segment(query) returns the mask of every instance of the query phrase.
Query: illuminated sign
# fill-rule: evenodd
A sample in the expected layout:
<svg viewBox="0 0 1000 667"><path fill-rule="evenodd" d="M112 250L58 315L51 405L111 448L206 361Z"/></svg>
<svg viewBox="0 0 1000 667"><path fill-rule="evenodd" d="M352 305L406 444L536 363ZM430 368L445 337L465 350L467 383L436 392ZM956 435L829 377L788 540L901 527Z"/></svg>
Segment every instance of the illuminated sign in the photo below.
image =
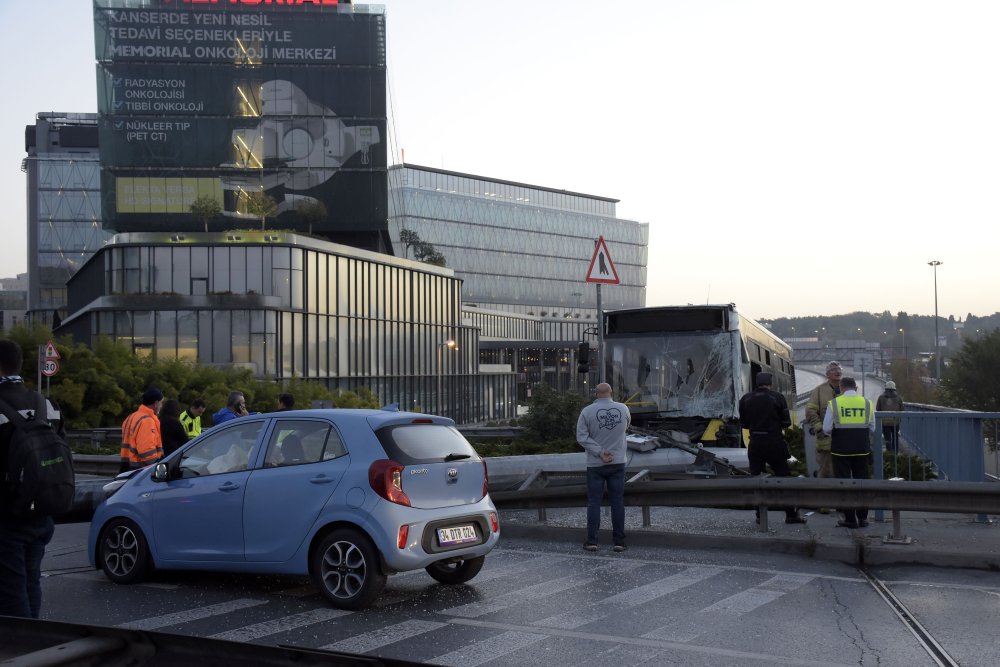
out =
<svg viewBox="0 0 1000 667"><path fill-rule="evenodd" d="M258 219L250 207L259 192L274 200L273 225L285 228L308 227L318 232L383 230L387 223L387 153L384 14L337 0L146 0L95 0L95 53L98 64L98 128L101 151L102 213L109 229L179 231L247 225ZM206 222L191 213L193 202L206 198L216 201L221 211Z"/></svg>

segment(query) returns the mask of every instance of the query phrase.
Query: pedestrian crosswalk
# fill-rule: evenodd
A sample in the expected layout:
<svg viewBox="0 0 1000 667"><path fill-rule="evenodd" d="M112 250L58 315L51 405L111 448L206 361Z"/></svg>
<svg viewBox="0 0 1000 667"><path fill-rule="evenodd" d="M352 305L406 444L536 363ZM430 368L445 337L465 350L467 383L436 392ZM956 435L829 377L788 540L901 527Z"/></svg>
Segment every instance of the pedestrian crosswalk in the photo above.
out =
<svg viewBox="0 0 1000 667"><path fill-rule="evenodd" d="M477 665L538 664L543 656L577 664L612 664L618 667L645 664L686 664L679 656L689 655L696 664L709 664L713 655L732 661L736 655L765 665L772 656L764 652L721 650L699 640L708 628L719 628L740 619L754 618L761 609L781 605L784 598L825 578L843 585L855 582L850 577L782 572L711 564L662 562L627 556L496 550L479 576L466 586L443 587L422 574L392 578L375 607L358 613L329 607L318 591L304 583L246 590L243 596L191 606L189 597L176 601L191 586L173 585L156 593L163 602L158 614L117 622L121 628L177 632L231 641L265 643L472 667ZM828 667L841 664L836 660L785 657L780 663ZM109 593L137 590L74 577L82 585L107 585ZM224 596L225 586L212 593Z"/></svg>

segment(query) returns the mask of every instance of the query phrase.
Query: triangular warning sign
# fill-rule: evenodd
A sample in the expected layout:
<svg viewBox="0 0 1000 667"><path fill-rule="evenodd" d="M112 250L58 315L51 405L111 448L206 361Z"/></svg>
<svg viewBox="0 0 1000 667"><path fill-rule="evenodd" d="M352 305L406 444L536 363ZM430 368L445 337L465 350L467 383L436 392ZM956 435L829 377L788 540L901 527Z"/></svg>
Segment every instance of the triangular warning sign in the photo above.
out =
<svg viewBox="0 0 1000 667"><path fill-rule="evenodd" d="M52 341L49 341L45 347L45 359L57 359L61 358L56 347Z"/></svg>
<svg viewBox="0 0 1000 667"><path fill-rule="evenodd" d="M616 269L612 261L605 242L602 235L598 240L586 277L586 282L606 284L619 284L620 282Z"/></svg>

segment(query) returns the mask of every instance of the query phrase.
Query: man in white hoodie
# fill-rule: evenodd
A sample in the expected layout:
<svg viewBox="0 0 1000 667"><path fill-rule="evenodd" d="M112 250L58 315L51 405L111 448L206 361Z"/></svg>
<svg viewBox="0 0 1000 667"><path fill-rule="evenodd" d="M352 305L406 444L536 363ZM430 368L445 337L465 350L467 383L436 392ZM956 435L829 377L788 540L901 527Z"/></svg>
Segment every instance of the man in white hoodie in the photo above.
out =
<svg viewBox="0 0 1000 667"><path fill-rule="evenodd" d="M616 552L625 551L625 532L624 487L627 444L626 435L631 419L627 406L612 400L611 386L605 382L596 386L596 400L581 411L577 426L577 442L587 451L587 488L588 498L587 521L587 536L583 549L596 552L601 518L601 501L606 486L611 508L613 548Z"/></svg>

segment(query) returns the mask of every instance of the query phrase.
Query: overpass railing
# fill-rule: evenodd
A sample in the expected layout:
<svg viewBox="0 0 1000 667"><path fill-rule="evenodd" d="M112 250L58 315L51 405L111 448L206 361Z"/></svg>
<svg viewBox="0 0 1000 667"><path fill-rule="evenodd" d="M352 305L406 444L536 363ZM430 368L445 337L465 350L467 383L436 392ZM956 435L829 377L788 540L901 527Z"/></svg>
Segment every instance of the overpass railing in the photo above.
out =
<svg viewBox="0 0 1000 667"><path fill-rule="evenodd" d="M627 481L625 489L625 505L644 507L643 526L649 526L648 508L653 506L737 509L759 509L760 515L759 531L768 531L767 510L771 507L836 507L840 509L882 508L892 511L893 530L887 541L906 544L911 541L901 534L901 511L975 514L1000 514L1000 493L995 485L979 482L909 482L897 481L766 477L762 476L712 480L646 481L647 477L640 474ZM542 520L544 510L555 508L585 507L587 502L585 485L540 487L525 485L515 491L490 492L491 497L498 508L509 510L537 509Z"/></svg>
<svg viewBox="0 0 1000 667"><path fill-rule="evenodd" d="M998 453L996 446L997 424L1000 419L1000 413L994 412L950 411L917 412L912 410L901 412L875 412L876 429L874 445L876 479L882 477L882 463L884 443L882 429L884 418L900 418L901 449L911 451L932 462L942 478L952 481L980 482L986 479L986 461L992 458L995 464ZM987 428L992 430L990 440L985 437Z"/></svg>

